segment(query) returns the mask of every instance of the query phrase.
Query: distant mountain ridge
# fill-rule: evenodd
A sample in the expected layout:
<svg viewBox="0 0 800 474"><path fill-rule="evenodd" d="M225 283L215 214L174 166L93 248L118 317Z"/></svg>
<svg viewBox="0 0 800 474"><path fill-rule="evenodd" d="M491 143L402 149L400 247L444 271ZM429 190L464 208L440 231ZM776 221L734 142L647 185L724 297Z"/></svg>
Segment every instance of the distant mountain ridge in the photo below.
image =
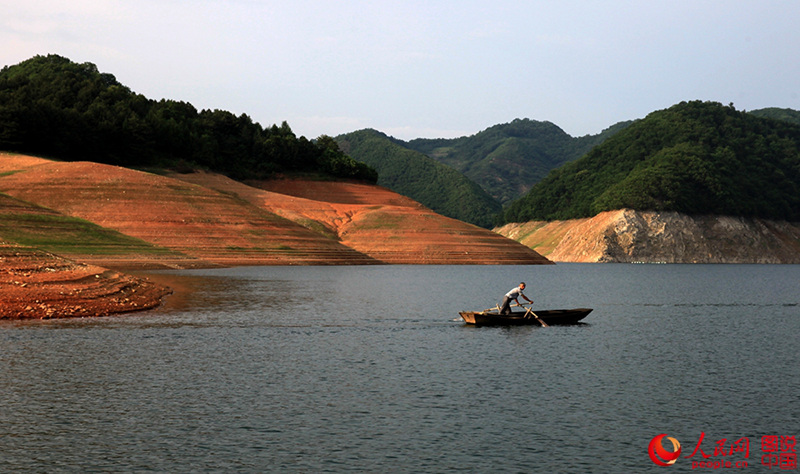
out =
<svg viewBox="0 0 800 474"><path fill-rule="evenodd" d="M546 177L550 172L582 157L614 135L644 119L624 121L611 126L596 135L572 137L552 122L524 119L516 119L508 123L494 125L473 135L450 139L442 138L420 138L404 141L386 135L378 131L373 131L394 146L416 151L454 169L481 186L483 190L504 206L519 206L514 202L520 199L537 183ZM746 112L750 116L777 120L793 124L800 125L800 112L790 109L773 107ZM410 188L405 180L418 181L413 187L422 188L428 187L426 175L417 173L405 177L403 170L395 170L391 179L384 183L401 194L407 192L403 187ZM434 198L429 197L425 205L441 209ZM448 216L464 219L462 210L460 215L443 211ZM370 160L369 156L363 153L354 158ZM423 202L427 200L416 195L409 195Z"/></svg>
<svg viewBox="0 0 800 474"><path fill-rule="evenodd" d="M488 193L504 205L524 195L533 185L541 180L552 170L581 157L592 148L617 132L630 125L632 121L621 122L610 127L599 134L573 138L552 122L531 120L526 118L492 126L474 135L451 139L415 139L402 144L407 147L421 152L459 171L477 183Z"/></svg>
<svg viewBox="0 0 800 474"><path fill-rule="evenodd" d="M516 119L510 123L494 125L474 135L452 139L416 139L409 141L400 140L373 129L361 130L338 136L334 138L344 152L378 171L378 184L415 199L439 213L484 227L493 225L503 205L517 199L552 170L583 155L596 145L634 122L621 122L596 135L573 138L553 123L522 119Z"/></svg>
<svg viewBox="0 0 800 474"><path fill-rule="evenodd" d="M586 218L608 210L629 209L644 211L673 211L691 215L706 214L737 216L796 221L800 220L800 127L788 121L764 118L713 102L692 101L681 103L664 110L656 111L626 128L593 149L582 158L553 171L527 194L504 211L503 222Z"/></svg>
<svg viewBox="0 0 800 474"><path fill-rule="evenodd" d="M787 108L768 107L770 108L766 108L749 111L749 113L755 116L788 122L796 125L800 125L800 111Z"/></svg>

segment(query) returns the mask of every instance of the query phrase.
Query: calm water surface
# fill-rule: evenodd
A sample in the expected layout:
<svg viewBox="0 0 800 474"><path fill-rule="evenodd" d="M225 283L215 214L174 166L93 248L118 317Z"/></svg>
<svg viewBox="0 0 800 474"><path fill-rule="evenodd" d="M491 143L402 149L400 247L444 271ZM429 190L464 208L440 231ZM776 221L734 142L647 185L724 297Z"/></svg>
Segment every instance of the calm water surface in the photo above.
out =
<svg viewBox="0 0 800 474"><path fill-rule="evenodd" d="M749 467L735 472L760 472L762 435L800 435L800 377L798 339L800 326L800 266L726 265L619 265L563 264L555 266L444 266L266 267L162 273L155 276L183 289L156 311L98 319L0 323L0 471L35 472L81 471L488 472L690 472L692 459L682 459L667 469L652 464L646 446L660 432L679 439L687 456L705 432L701 450L712 455L717 440L750 438ZM473 328L455 320L458 310L489 308L523 279L538 308L594 307L584 325L565 327Z"/></svg>

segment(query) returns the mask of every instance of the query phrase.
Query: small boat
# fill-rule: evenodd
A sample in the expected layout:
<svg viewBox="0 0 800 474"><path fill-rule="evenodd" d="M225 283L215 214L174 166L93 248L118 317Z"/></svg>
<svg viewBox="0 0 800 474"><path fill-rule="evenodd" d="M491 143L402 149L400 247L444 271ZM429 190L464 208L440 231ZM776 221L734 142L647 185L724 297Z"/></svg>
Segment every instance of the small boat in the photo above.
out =
<svg viewBox="0 0 800 474"><path fill-rule="evenodd" d="M486 311L475 312L465 311L459 313L465 323L478 326L519 325L540 325L539 321L526 312L515 312L505 315L500 315L497 310L484 310ZM563 325L576 324L588 315L593 310L588 308L545 310L535 311L535 315L548 325Z"/></svg>

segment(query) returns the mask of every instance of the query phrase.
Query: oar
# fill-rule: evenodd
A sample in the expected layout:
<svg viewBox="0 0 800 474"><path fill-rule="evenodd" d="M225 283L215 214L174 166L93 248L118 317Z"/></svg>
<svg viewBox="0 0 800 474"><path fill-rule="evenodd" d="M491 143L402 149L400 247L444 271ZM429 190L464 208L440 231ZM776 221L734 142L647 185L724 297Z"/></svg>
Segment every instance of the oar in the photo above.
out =
<svg viewBox="0 0 800 474"><path fill-rule="evenodd" d="M539 322L542 327L550 327L532 311L532 308L528 307L524 316L526 318L528 318L530 314L531 315ZM526 307L523 305L517 305L519 306Z"/></svg>

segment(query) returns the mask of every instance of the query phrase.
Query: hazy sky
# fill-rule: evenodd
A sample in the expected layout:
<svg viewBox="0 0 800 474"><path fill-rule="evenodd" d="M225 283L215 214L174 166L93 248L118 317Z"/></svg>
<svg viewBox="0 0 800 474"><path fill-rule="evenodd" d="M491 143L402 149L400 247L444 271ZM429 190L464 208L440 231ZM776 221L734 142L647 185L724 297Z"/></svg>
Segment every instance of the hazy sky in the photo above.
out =
<svg viewBox="0 0 800 474"><path fill-rule="evenodd" d="M573 136L595 134L621 120L636 119L684 100L711 100L748 110L772 106L800 109L800 0L738 0L472 1L174 0L0 0L0 66L16 64L37 54L59 54L77 62L91 62L138 93L157 100L163 98L186 101L201 109L220 109L247 114L265 127L286 120L297 134L312 138L371 127L402 139L464 136L518 118L551 121Z"/></svg>

